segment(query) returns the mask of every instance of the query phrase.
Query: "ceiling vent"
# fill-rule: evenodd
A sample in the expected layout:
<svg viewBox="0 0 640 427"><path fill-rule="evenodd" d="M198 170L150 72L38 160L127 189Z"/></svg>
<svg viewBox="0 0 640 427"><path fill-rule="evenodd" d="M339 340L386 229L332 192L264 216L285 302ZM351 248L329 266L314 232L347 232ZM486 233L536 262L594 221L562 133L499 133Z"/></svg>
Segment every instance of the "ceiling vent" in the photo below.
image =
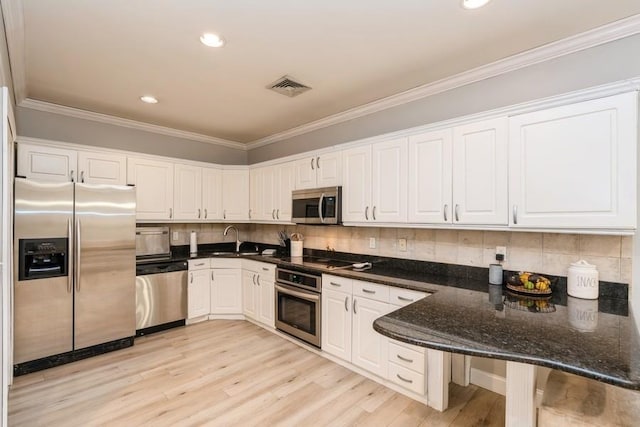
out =
<svg viewBox="0 0 640 427"><path fill-rule="evenodd" d="M311 88L295 80L291 77L285 75L273 83L267 86L267 88L283 95L290 97L294 97L303 93L311 89Z"/></svg>

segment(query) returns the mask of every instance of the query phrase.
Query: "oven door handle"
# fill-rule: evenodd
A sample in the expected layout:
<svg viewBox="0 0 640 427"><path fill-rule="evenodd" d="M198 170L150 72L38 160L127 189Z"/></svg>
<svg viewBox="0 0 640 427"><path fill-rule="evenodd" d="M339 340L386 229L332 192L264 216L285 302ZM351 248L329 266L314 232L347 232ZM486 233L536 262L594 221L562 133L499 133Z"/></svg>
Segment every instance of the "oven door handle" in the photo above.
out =
<svg viewBox="0 0 640 427"><path fill-rule="evenodd" d="M318 295L313 294L309 294L292 290L293 289L283 287L277 284L275 286L276 290L277 290L285 294L301 298L309 301L313 301L316 302L320 300L320 296Z"/></svg>

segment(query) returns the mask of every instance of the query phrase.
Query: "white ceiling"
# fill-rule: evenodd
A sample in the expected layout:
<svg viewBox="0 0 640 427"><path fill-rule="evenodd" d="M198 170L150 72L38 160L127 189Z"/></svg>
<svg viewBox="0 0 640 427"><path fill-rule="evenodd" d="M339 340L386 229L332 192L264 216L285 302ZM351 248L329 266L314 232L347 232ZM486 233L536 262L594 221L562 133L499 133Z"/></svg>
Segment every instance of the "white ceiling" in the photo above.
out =
<svg viewBox="0 0 640 427"><path fill-rule="evenodd" d="M21 0L24 18L24 77L29 98L244 143L262 138L585 31L639 13L639 0L495 0L479 10L464 10L458 0L269 0ZM287 73L314 89L292 99L264 89L266 85ZM228 40L223 49L207 48L198 41L202 32L217 32ZM142 104L138 97L151 93L161 101L155 105Z"/></svg>

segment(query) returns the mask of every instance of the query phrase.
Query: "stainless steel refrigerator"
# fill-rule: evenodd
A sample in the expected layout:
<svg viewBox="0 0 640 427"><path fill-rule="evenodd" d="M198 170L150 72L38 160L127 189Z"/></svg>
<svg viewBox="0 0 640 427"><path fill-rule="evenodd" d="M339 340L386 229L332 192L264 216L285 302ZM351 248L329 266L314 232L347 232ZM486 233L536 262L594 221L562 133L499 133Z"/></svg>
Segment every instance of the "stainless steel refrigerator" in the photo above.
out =
<svg viewBox="0 0 640 427"><path fill-rule="evenodd" d="M73 183L44 183L16 177L15 183L14 284L14 363L18 364L135 336L135 187Z"/></svg>

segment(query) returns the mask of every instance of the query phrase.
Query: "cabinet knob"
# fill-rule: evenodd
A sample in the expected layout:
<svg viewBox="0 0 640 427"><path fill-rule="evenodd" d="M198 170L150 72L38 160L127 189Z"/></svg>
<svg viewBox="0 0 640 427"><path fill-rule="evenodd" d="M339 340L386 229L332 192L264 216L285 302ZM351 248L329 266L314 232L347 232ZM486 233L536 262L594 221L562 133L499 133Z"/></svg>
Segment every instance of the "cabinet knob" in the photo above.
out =
<svg viewBox="0 0 640 427"><path fill-rule="evenodd" d="M70 173L70 178L71 182L75 182L74 179L75 179L74 176L75 173L74 170L71 170Z"/></svg>
<svg viewBox="0 0 640 427"><path fill-rule="evenodd" d="M455 221L458 222L459 222L459 206L460 205L456 204L454 209Z"/></svg>
<svg viewBox="0 0 640 427"><path fill-rule="evenodd" d="M376 210L376 206L373 206L372 214L373 220L376 220L376 216L375 214Z"/></svg>
<svg viewBox="0 0 640 427"><path fill-rule="evenodd" d="M357 301L354 297L353 302L353 313L356 314L357 314L356 305Z"/></svg>
<svg viewBox="0 0 640 427"><path fill-rule="evenodd" d="M320 157L316 157L316 168L318 169L320 168L320 164L319 161Z"/></svg>
<svg viewBox="0 0 640 427"><path fill-rule="evenodd" d="M443 211L444 215L444 221L447 222L448 222L448 204L445 204L444 207Z"/></svg>
<svg viewBox="0 0 640 427"><path fill-rule="evenodd" d="M312 158L311 159L311 168L312 170L316 169L314 167L314 160L316 159Z"/></svg>
<svg viewBox="0 0 640 427"><path fill-rule="evenodd" d="M349 312L348 311L348 298L350 297L346 296L345 297L344 305L345 307L345 311Z"/></svg>
<svg viewBox="0 0 640 427"><path fill-rule="evenodd" d="M365 211L365 219L368 221L369 220L368 213L369 208L370 207L366 206Z"/></svg>
<svg viewBox="0 0 640 427"><path fill-rule="evenodd" d="M514 205L513 208L513 221L514 225L516 225L518 224L517 217L517 205Z"/></svg>
<svg viewBox="0 0 640 427"><path fill-rule="evenodd" d="M276 212L276 219L280 220L278 219L280 219L279 216L279 209L277 209Z"/></svg>
<svg viewBox="0 0 640 427"><path fill-rule="evenodd" d="M223 210L223 219L226 219L226 210Z"/></svg>
<svg viewBox="0 0 640 427"><path fill-rule="evenodd" d="M190 276L190 283L193 283L193 273L191 273Z"/></svg>
<svg viewBox="0 0 640 427"><path fill-rule="evenodd" d="M201 217L201 210L202 209L198 208L198 219L202 218Z"/></svg>
<svg viewBox="0 0 640 427"><path fill-rule="evenodd" d="M81 171L80 174L80 182L83 183L85 182L84 175L84 171Z"/></svg>
<svg viewBox="0 0 640 427"><path fill-rule="evenodd" d="M169 218L171 219L173 216L173 209L171 208L169 208Z"/></svg>
<svg viewBox="0 0 640 427"><path fill-rule="evenodd" d="M208 215L208 212L206 208L204 210L205 215L205 219L207 219Z"/></svg>

